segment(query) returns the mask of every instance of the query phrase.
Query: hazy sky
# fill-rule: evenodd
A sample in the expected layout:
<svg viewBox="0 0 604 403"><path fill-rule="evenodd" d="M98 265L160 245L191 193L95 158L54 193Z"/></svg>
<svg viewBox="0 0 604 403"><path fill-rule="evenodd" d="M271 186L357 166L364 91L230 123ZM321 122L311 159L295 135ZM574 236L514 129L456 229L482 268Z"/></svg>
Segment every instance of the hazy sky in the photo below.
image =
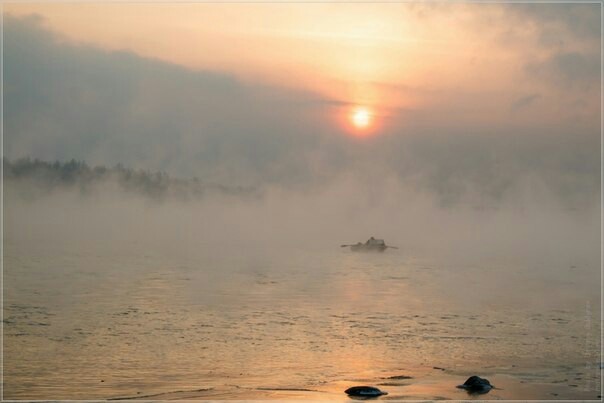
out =
<svg viewBox="0 0 604 403"><path fill-rule="evenodd" d="M124 163L131 166L234 184L321 185L350 174L370 181L373 176L393 177L436 192L444 203L450 203L471 192L496 201L525 181L535 181L572 203L597 200L600 179L600 4L259 4L4 4L5 155L11 158L29 156L50 159L81 159L100 164ZM371 120L367 128L354 127L353 114L361 107Z"/></svg>

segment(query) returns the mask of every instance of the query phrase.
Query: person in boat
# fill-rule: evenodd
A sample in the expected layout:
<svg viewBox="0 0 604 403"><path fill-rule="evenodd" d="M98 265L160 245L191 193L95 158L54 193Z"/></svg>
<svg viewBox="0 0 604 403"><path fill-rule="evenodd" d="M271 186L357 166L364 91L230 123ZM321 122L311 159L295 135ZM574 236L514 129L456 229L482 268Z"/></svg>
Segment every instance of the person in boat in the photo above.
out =
<svg viewBox="0 0 604 403"><path fill-rule="evenodd" d="M351 247L352 251L369 250L376 250L383 251L389 248L398 249L397 247L391 246L386 246L384 239L376 239L372 237L364 243L358 242L355 244L341 245L341 247Z"/></svg>

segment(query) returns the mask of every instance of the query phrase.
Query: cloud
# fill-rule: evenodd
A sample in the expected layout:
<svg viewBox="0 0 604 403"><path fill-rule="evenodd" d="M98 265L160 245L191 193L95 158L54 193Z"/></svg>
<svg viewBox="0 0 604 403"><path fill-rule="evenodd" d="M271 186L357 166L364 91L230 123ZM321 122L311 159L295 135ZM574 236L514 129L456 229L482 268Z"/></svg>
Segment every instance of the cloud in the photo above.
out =
<svg viewBox="0 0 604 403"><path fill-rule="evenodd" d="M193 71L174 65L138 56L130 52L108 52L97 48L66 43L60 37L44 29L39 18L14 19L9 16L5 18L5 114L6 155L13 158L29 155L44 159L84 159L94 163L113 164L123 162L146 168L167 170L182 175L214 176L219 180L250 182L262 180L278 181L281 174L293 179L305 170L304 159L317 145L316 111L331 106L330 101L314 94L271 87L245 85L229 75L206 71ZM304 120L302 128L298 123Z"/></svg>
<svg viewBox="0 0 604 403"><path fill-rule="evenodd" d="M532 76L552 81L558 86L564 89L579 89L583 91L599 91L599 85L601 65L599 53L563 52L557 52L541 60L535 61L528 63L526 69Z"/></svg>
<svg viewBox="0 0 604 403"><path fill-rule="evenodd" d="M552 36L565 35L567 40L571 37L590 42L595 44L599 43L601 23L600 18L600 12L601 4L597 3L589 3L576 4L568 3L546 4L542 3L522 4L513 3L507 5L507 10L511 13L520 18L530 20L537 28L540 32L541 43L548 44L560 43L556 41L552 41Z"/></svg>
<svg viewBox="0 0 604 403"><path fill-rule="evenodd" d="M537 39L537 43L533 46L540 49L527 59L524 69L531 79L535 79L543 81L563 92L571 90L578 92L590 91L590 95L599 96L599 81L601 66L600 56L601 50L600 38L601 34L600 8L602 4L566 4L510 4L506 6L507 12L518 22L514 25L529 27L525 32L533 32Z"/></svg>
<svg viewBox="0 0 604 403"><path fill-rule="evenodd" d="M520 97L513 102L511 106L511 110L514 111L518 111L525 108L529 107L532 104L538 99L539 99L541 95L539 94L532 94Z"/></svg>
<svg viewBox="0 0 604 403"><path fill-rule="evenodd" d="M528 114L551 99L551 94L533 92L511 100L493 93L467 92L462 95L456 89L430 88L430 98L439 98L439 104L426 104L421 109L393 111L382 135L360 140L344 135L333 119L342 102L312 92L240 81L228 74L212 71L192 70L127 52L111 52L91 46L69 42L45 28L40 17L18 18L4 15L5 155L12 159L28 156L48 160L84 160L91 164L113 165L121 162L134 168L166 171L175 176L198 177L204 181L235 186L273 186L294 189L331 185L342 177L353 177L362 192L389 178L433 195L441 205L452 206L464 203L479 206L497 206L507 199L521 200L529 182L542 184L559 201L574 208L598 201L599 177L599 117L587 115L583 120L535 117L530 125L508 112L509 105ZM595 84L593 59L559 54L546 65L563 78L580 74L585 83ZM480 120L481 104L501 105L507 120ZM469 115L460 117L463 107Z"/></svg>

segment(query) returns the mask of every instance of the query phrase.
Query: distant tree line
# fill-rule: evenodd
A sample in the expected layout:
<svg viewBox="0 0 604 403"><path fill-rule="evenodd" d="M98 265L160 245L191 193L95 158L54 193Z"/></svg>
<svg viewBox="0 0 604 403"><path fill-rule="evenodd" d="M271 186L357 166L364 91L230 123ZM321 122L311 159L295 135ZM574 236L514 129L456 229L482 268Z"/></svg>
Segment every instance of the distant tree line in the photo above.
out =
<svg viewBox="0 0 604 403"><path fill-rule="evenodd" d="M123 191L141 195L157 200L172 199L186 200L191 199L199 199L208 193L217 193L236 196L253 196L256 192L255 188L233 187L218 184L204 183L195 177L187 179L174 178L163 172L152 172L148 170L137 170L126 167L120 163L112 167L98 166L90 167L86 162L73 159L66 162L55 161L51 162L28 158L23 158L13 161L3 157L3 180L5 184L18 186L21 194L26 194L33 197L59 189L74 189L86 194L99 191L99 185L111 183L115 183Z"/></svg>

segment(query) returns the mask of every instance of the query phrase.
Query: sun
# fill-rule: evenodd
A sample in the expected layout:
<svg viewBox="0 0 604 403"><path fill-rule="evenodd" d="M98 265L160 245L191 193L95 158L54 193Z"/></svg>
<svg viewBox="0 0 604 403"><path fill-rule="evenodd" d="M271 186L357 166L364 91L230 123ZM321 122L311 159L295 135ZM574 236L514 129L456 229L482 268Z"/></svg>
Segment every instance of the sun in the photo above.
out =
<svg viewBox="0 0 604 403"><path fill-rule="evenodd" d="M383 126L382 117L383 116L375 106L364 105L360 103L348 105L344 108L340 109L337 114L338 125L343 129L343 133L353 137L362 138L369 138L381 132Z"/></svg>
<svg viewBox="0 0 604 403"><path fill-rule="evenodd" d="M358 129L364 129L370 126L372 118L372 116L368 109L363 107L360 107L355 109L351 115L351 120L354 126Z"/></svg>

